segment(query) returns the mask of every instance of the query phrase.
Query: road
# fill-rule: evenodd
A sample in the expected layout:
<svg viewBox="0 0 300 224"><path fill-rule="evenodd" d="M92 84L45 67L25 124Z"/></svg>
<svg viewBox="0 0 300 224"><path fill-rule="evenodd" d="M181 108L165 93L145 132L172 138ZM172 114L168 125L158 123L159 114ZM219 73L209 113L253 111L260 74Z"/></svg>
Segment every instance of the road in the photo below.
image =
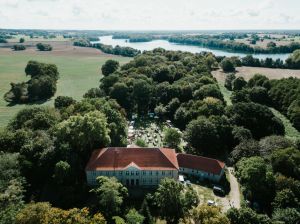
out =
<svg viewBox="0 0 300 224"><path fill-rule="evenodd" d="M233 174L234 174L234 170L232 167L228 167L228 179L230 183L230 186L231 190L228 196L221 199L220 200L222 205L222 209L224 212L231 208L231 207L240 208L241 201L240 196L240 190L239 185L237 179Z"/></svg>

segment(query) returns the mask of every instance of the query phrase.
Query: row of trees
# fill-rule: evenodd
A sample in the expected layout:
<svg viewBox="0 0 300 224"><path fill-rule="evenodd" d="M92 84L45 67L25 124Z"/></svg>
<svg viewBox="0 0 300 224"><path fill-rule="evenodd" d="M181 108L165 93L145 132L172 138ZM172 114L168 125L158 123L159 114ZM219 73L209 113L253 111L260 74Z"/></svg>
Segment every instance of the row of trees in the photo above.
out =
<svg viewBox="0 0 300 224"><path fill-rule="evenodd" d="M14 45L13 48L13 50L17 51L21 51L26 49L27 48L23 45Z"/></svg>
<svg viewBox="0 0 300 224"><path fill-rule="evenodd" d="M195 36L189 35L175 35L168 38L170 42L186 44L193 45L201 46L205 47L218 49L230 51L248 53L252 54L255 53L291 53L296 50L300 48L300 43L294 42L293 42L288 45L282 46L278 46L270 45L266 48L262 48L257 46L253 46L231 40L230 41L216 38L213 37L208 35L207 36L203 35L193 35Z"/></svg>
<svg viewBox="0 0 300 224"><path fill-rule="evenodd" d="M30 76L30 80L26 82L18 83L11 83L11 89L4 95L4 99L8 102L13 103L26 103L34 101L50 99L56 92L56 84L59 77L59 73L55 64L48 64L42 63L35 61L29 61L25 69L26 76Z"/></svg>

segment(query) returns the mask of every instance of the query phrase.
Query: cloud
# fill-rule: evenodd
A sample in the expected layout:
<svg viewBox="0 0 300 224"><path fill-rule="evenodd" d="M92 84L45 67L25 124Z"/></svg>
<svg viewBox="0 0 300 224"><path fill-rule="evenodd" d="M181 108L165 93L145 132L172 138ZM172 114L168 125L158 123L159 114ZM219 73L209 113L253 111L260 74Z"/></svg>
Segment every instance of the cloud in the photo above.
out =
<svg viewBox="0 0 300 224"><path fill-rule="evenodd" d="M287 0L283 1L271 0L248 0L240 1L237 5L237 0L213 0L207 1L191 0L185 1L179 0L88 0L0 0L2 15L0 22L0 27L15 28L40 28L63 29L173 29L261 29L265 28L269 29L278 28L294 29L299 28L300 15L298 11L300 4L300 0Z"/></svg>

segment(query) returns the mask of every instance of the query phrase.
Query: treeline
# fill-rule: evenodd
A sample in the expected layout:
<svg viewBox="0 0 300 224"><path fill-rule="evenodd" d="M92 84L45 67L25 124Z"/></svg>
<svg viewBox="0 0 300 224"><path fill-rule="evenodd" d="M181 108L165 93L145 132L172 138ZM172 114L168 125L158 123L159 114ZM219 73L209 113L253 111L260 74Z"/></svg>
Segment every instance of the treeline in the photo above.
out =
<svg viewBox="0 0 300 224"><path fill-rule="evenodd" d="M131 42L149 42L155 39L158 39L154 37L156 36L154 36L149 34L114 34L112 38L115 39L128 39L130 43Z"/></svg>
<svg viewBox="0 0 300 224"><path fill-rule="evenodd" d="M185 36L181 35L179 36L172 36L168 39L170 42L177 43L192 45L194 45L211 48L219 49L229 51L248 53L252 54L257 53L291 53L296 50L300 48L300 43L294 42L288 45L284 46L271 46L265 49L266 48L256 47L258 46L253 47L249 45L246 44L233 41L225 41L221 39L217 39L212 36L205 36L201 35L195 36Z"/></svg>
<svg viewBox="0 0 300 224"><path fill-rule="evenodd" d="M30 80L26 82L16 83L11 83L11 89L4 95L4 99L8 102L13 103L26 103L41 100L45 100L50 98L55 95L56 89L56 85L59 75L56 65L50 64L41 63L34 61L29 61L25 69L26 76L30 76Z"/></svg>
<svg viewBox="0 0 300 224"><path fill-rule="evenodd" d="M23 45L14 45L12 49L16 51L21 51L26 49L27 48Z"/></svg>
<svg viewBox="0 0 300 224"><path fill-rule="evenodd" d="M140 51L130 47L122 47L118 45L114 47L110 45L106 45L99 43L95 44L93 44L92 47L99 49L105 53L110 54L119 55L127 57L134 57L141 53Z"/></svg>
<svg viewBox="0 0 300 224"><path fill-rule="evenodd" d="M278 68L285 69L299 69L300 67L300 50L296 50L286 59L285 63L283 60L279 59L274 60L271 58L261 59L255 58L251 55L247 55L247 56L241 58L237 57L232 57L228 58L220 56L216 58L225 72L231 72L235 70L235 67L245 66L254 67ZM226 61L226 65L221 63L225 63Z"/></svg>
<svg viewBox="0 0 300 224"><path fill-rule="evenodd" d="M114 47L110 45L105 45L100 43L92 44L86 39L77 39L79 40L75 40L73 44L74 46L87 47L92 47L100 50L104 52L105 53L110 54L119 55L127 57L134 57L141 53L140 51L130 47L122 47L118 45Z"/></svg>

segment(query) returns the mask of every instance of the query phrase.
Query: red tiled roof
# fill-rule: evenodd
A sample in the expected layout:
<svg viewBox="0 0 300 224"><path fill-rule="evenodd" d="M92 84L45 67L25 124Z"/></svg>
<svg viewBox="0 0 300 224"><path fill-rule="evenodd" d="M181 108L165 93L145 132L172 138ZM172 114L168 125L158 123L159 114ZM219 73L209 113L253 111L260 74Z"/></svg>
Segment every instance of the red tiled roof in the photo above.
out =
<svg viewBox="0 0 300 224"><path fill-rule="evenodd" d="M129 166L134 166L142 170L178 170L179 168L176 155L175 150L166 148L129 148L115 147L113 148L106 148L95 150L92 155L86 167L86 170L121 170L125 169Z"/></svg>
<svg viewBox="0 0 300 224"><path fill-rule="evenodd" d="M221 170L225 167L225 164L222 162L218 160L200 156L198 156L187 154L178 153L177 156L179 167L187 168L191 169L200 170L210 173L216 174L220 174Z"/></svg>

